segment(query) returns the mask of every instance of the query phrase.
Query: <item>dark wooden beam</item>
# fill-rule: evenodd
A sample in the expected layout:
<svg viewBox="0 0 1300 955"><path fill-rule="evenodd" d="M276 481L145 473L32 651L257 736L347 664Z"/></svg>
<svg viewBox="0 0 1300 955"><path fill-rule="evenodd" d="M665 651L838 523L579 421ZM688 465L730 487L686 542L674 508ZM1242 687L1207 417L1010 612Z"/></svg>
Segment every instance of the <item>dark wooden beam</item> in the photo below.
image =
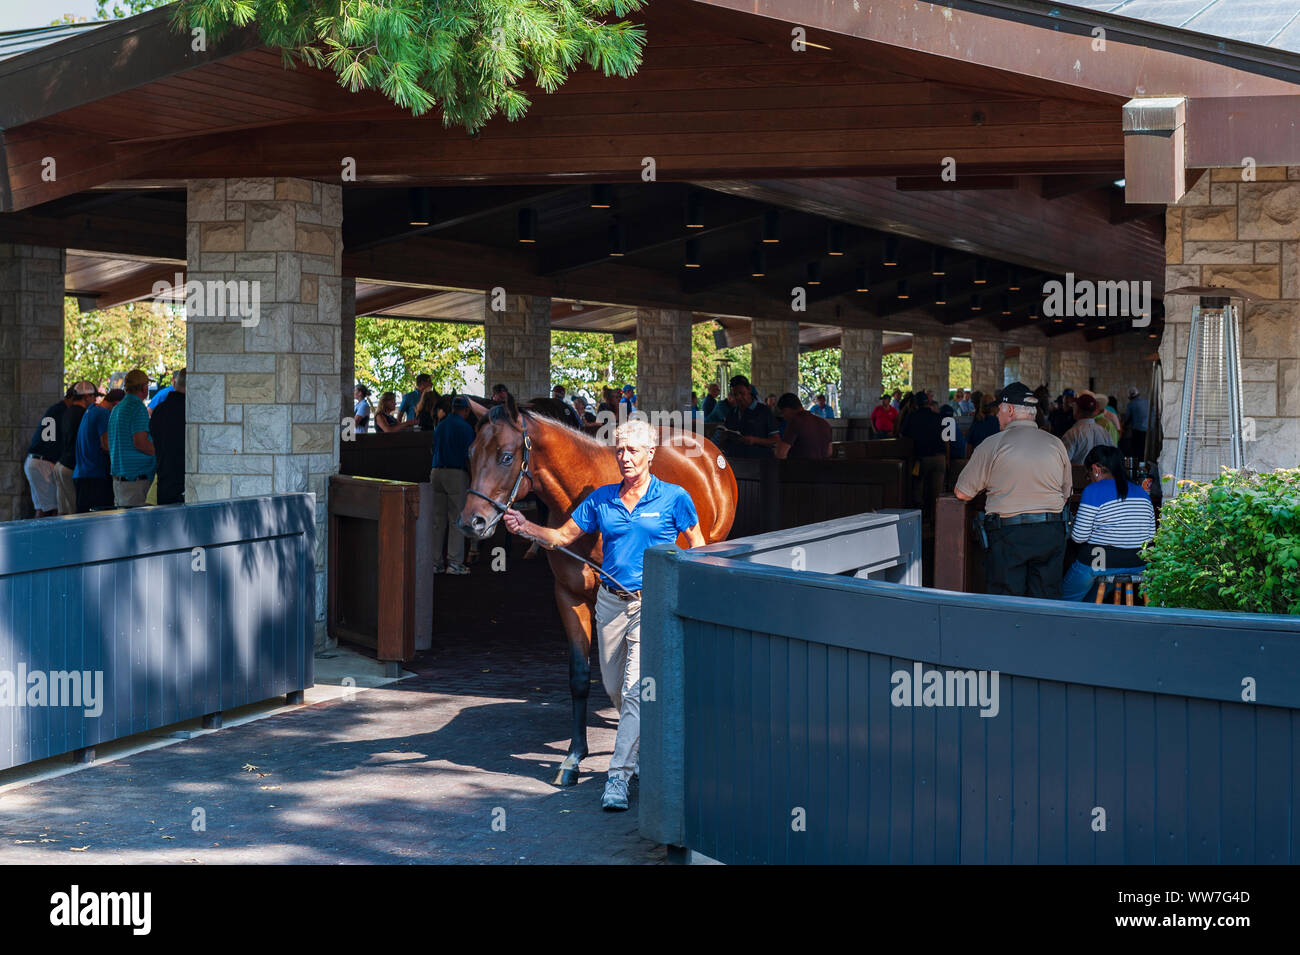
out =
<svg viewBox="0 0 1300 955"><path fill-rule="evenodd" d="M1111 188L1115 180L1122 178L1122 172L1112 175L1063 175L1043 176L1040 188L1040 195L1043 199L1052 200L1105 188Z"/></svg>
<svg viewBox="0 0 1300 955"><path fill-rule="evenodd" d="M904 177L896 179L896 190L907 192L930 191L996 190L1017 189L1020 182L1016 176L997 176L993 175L979 176L962 175L952 181L944 181L940 176L920 177Z"/></svg>

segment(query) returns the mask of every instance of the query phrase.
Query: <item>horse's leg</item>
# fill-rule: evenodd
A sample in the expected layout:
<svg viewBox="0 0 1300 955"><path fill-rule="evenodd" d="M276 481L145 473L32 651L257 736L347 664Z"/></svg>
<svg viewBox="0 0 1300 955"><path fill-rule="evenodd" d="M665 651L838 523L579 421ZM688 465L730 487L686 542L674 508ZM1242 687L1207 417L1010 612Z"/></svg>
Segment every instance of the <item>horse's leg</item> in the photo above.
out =
<svg viewBox="0 0 1300 955"><path fill-rule="evenodd" d="M569 750L554 780L554 786L572 786L578 782L580 761L588 755L587 730L587 706L590 689L590 644L592 633L592 610L583 592L575 593L556 577L556 600L569 645L569 678L572 701L572 732Z"/></svg>

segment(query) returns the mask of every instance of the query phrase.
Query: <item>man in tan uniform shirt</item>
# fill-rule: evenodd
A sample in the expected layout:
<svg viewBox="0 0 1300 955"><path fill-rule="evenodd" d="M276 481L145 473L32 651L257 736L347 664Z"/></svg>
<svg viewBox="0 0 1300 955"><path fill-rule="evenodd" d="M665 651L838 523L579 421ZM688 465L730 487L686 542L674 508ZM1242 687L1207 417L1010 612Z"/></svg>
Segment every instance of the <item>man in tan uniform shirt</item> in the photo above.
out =
<svg viewBox="0 0 1300 955"><path fill-rule="evenodd" d="M967 501L986 491L985 527L989 542L986 560L986 589L988 593L1061 599L1068 526L1065 509L1072 486L1072 466L1061 440L1036 426L1037 398L1024 384L1016 381L997 394L1000 432L980 442L956 482L955 495Z"/></svg>

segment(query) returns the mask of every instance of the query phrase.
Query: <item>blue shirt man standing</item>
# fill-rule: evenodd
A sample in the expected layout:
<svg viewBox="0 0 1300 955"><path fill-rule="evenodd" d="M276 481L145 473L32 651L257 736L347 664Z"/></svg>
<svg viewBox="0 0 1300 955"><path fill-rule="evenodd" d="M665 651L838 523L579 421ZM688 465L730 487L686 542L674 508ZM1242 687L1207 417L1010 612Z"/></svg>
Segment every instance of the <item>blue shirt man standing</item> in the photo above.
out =
<svg viewBox="0 0 1300 955"><path fill-rule="evenodd" d="M815 395L815 404L808 410L813 414L824 419L832 419L836 417L835 411L834 407L828 404L826 395L822 394Z"/></svg>
<svg viewBox="0 0 1300 955"><path fill-rule="evenodd" d="M468 421L470 410L468 399L462 395L452 399L452 412L436 427L433 437L432 468L430 478L433 494L434 572L456 575L468 574L469 570L463 561L464 537L455 520L464 506L468 481L469 449L475 438L474 430ZM445 566L441 558L445 534L447 545L447 560Z"/></svg>
<svg viewBox="0 0 1300 955"><path fill-rule="evenodd" d="M416 379L416 389L411 392L405 393L398 411L398 422L416 419L417 409L420 399L432 386L431 376L427 374L419 374Z"/></svg>
<svg viewBox="0 0 1300 955"><path fill-rule="evenodd" d="M115 503L119 507L143 506L156 471L156 454L149 428L149 414L143 399L148 394L149 376L141 369L134 369L125 376L124 387L125 396L111 412L109 423L108 439Z"/></svg>
<svg viewBox="0 0 1300 955"><path fill-rule="evenodd" d="M600 532L603 551L603 575L595 610L603 685L621 715L601 807L619 812L628 809L628 783L638 769L640 681L640 612L644 552L649 547L674 541L684 533L691 548L705 543L693 502L684 488L664 482L649 474L657 442L657 431L641 419L620 425L615 431L616 455L623 481L595 489L575 508L569 520L558 529L545 528L526 520L518 510L508 510L503 519L510 532L535 539L549 547L570 545L585 533Z"/></svg>

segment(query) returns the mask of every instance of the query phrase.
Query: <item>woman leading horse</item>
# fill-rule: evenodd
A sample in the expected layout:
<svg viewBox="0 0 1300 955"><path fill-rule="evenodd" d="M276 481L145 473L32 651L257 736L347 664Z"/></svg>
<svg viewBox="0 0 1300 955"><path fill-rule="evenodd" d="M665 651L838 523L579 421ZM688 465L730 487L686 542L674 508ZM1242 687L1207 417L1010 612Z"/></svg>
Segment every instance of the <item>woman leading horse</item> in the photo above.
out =
<svg viewBox="0 0 1300 955"><path fill-rule="evenodd" d="M502 516L524 495L532 491L549 507L549 529L565 527L578 505L596 489L622 483L624 475L614 447L541 416L519 409L512 399L489 410L473 403L471 408L482 420L470 454L471 486L458 525L469 536L482 539L491 535ZM662 482L682 488L689 497L698 518L699 533L708 544L725 538L734 518L737 496L736 481L725 459L712 443L690 432L660 429L648 472ZM577 783L580 762L587 754L587 701L590 685L589 659L594 611L602 577L590 566L555 550L547 551L554 578L556 600L569 645L570 688L573 704L573 733L570 747L555 779L557 786ZM599 534L583 533L569 547L578 556L599 565L603 555ZM678 547L691 545L684 534L678 536Z"/></svg>

